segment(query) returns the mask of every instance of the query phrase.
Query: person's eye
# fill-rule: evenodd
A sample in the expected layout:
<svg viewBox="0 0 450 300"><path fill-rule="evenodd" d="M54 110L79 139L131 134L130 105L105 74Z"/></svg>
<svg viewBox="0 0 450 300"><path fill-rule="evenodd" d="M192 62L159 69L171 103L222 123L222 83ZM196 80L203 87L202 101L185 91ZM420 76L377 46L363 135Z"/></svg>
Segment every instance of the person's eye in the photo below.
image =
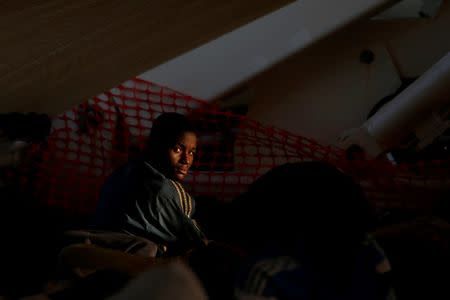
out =
<svg viewBox="0 0 450 300"><path fill-rule="evenodd" d="M182 149L180 148L182 147L176 146L173 148L173 151L176 153L180 153Z"/></svg>
<svg viewBox="0 0 450 300"><path fill-rule="evenodd" d="M190 150L189 155L194 156L196 153L196 151L191 151Z"/></svg>

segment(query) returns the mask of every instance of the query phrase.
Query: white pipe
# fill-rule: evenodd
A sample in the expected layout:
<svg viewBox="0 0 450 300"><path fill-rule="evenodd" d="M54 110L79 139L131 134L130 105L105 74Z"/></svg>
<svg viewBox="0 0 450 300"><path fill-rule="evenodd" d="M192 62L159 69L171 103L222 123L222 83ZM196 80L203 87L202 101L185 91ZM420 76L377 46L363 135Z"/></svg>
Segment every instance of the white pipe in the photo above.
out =
<svg viewBox="0 0 450 300"><path fill-rule="evenodd" d="M373 116L365 122L363 126L382 148L386 149L393 146L398 145L405 136L412 132L420 122L429 117L432 112L441 109L450 103L450 52L449 52L406 89L390 102L383 107Z"/></svg>

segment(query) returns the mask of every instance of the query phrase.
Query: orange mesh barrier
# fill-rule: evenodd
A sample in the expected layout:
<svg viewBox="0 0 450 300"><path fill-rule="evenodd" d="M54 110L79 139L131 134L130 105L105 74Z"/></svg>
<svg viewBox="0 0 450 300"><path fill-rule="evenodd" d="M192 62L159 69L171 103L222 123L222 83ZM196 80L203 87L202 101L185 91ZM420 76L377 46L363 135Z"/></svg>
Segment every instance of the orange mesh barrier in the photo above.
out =
<svg viewBox="0 0 450 300"><path fill-rule="evenodd" d="M152 125L153 120L163 112L178 112L191 115L198 125L199 133L199 149L193 169L186 182L194 196L211 196L223 201L231 199L240 193L256 178L271 168L282 163L306 160L326 160L353 174L361 183L377 206L419 206L424 204L423 196L416 199L420 192L428 193L432 189L440 191L447 183L448 175L442 163L410 166L394 166L386 161L375 161L347 162L342 150L323 146L311 139L295 135L286 131L263 125L251 119L223 111L207 103L140 79L134 79L91 99L74 109L64 113L54 119L51 134L46 145L36 145L33 152L35 159L25 182L39 200L50 206L59 206L76 213L88 213L94 210L101 185L112 170L122 164L143 147ZM407 196L409 192L413 197Z"/></svg>

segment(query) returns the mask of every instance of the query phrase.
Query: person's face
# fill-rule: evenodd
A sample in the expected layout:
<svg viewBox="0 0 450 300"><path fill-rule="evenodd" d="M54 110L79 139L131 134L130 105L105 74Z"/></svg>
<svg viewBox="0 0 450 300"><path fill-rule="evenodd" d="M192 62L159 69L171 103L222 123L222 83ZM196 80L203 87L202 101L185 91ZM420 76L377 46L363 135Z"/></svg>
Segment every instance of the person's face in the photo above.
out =
<svg viewBox="0 0 450 300"><path fill-rule="evenodd" d="M192 165L196 151L197 143L197 138L195 133L191 132L185 132L180 136L175 145L168 150L170 168L169 173L169 177L176 180L181 181L187 176L189 170Z"/></svg>

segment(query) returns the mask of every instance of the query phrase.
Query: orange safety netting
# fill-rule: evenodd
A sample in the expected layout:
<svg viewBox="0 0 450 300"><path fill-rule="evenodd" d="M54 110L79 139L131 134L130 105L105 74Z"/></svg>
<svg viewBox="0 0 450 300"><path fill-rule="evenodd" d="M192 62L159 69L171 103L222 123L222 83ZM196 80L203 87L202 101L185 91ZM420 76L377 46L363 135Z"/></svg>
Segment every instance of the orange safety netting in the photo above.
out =
<svg viewBox="0 0 450 300"><path fill-rule="evenodd" d="M357 178L377 206L422 206L425 198L415 199L420 193L429 194L430 190L439 191L449 183L449 177L442 163L410 166L394 166L384 161L349 163L341 150L331 147L325 147L310 139L292 134L286 131L263 125L246 117L223 111L207 103L140 79L134 79L87 101L76 108L60 115L53 120L52 132L45 144L35 146L33 163L24 182L37 198L47 205L62 207L72 212L91 213L95 208L99 190L105 179L113 170L142 148L151 129L153 120L163 112L177 112L191 115L198 125L199 133L199 149L193 169L186 182L194 196L204 196L226 201L241 193L253 180L271 168L282 163L309 160L325 160L337 165Z"/></svg>

